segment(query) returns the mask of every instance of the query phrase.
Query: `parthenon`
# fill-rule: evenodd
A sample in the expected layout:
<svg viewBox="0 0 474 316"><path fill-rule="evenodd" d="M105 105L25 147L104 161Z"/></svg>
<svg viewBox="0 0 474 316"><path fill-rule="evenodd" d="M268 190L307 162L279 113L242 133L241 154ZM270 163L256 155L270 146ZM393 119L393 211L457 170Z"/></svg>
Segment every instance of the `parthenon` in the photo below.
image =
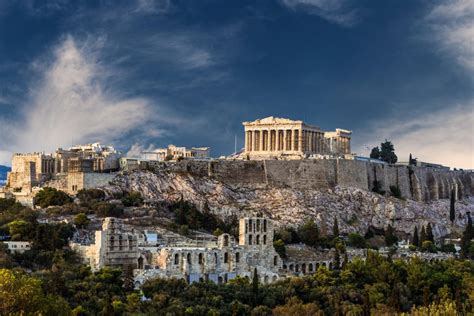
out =
<svg viewBox="0 0 474 316"><path fill-rule="evenodd" d="M293 120L282 118L268 117L250 122L243 122L245 130L245 155L249 158L255 159L278 158L284 158L295 159L315 154L324 155L341 155L350 154L351 150L350 142L352 132L347 130L340 129L330 132L324 132L317 126L307 124L300 120Z"/></svg>

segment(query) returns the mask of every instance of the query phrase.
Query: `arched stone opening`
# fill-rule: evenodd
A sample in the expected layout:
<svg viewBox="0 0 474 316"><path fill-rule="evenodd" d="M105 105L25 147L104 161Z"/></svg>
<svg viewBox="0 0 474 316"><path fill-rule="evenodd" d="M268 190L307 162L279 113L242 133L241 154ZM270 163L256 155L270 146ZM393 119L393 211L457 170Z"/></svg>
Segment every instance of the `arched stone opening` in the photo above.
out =
<svg viewBox="0 0 474 316"><path fill-rule="evenodd" d="M175 265L179 264L179 254L175 254L174 257L174 263Z"/></svg>

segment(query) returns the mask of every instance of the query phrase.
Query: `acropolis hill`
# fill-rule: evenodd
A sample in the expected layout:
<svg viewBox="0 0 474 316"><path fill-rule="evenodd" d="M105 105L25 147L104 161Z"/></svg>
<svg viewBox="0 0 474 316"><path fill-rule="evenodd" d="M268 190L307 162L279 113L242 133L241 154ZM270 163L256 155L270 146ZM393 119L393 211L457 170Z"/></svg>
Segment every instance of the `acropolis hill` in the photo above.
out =
<svg viewBox="0 0 474 316"><path fill-rule="evenodd" d="M363 232L370 225L382 227L390 224L400 231L410 233L417 222L432 223L437 236L447 235L465 225L468 211L474 214L474 204L471 197L474 193L474 173L460 170L456 171L432 166L396 165L368 159L361 159L350 153L351 131L338 129L334 132L323 132L316 126L299 121L270 117L252 122L244 122L246 140L244 150L230 157L219 159L210 159L208 147L188 148L171 145L166 148L146 152L147 159L124 157L111 146L103 146L97 143L56 150L54 154L35 153L31 154L16 154L13 159L13 166L3 195L14 195L21 203L32 204L32 198L41 187L53 187L74 195L81 189L99 188L111 194L116 190L129 191L138 191L150 202L172 202L182 198L190 201L199 207L206 205L215 213L223 217L234 214L240 217L263 213L276 220L276 225L300 222L309 216L316 218L319 224L330 223L337 215L343 228ZM452 190L458 203L456 220L453 226L448 220L449 199ZM390 197L391 187L400 190L401 199Z"/></svg>

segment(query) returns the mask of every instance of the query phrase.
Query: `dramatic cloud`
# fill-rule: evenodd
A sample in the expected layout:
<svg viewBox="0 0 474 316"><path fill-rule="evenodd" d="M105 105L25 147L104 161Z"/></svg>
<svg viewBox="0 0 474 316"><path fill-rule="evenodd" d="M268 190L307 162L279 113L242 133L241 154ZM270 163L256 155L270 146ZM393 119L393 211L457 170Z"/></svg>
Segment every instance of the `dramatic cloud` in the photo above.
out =
<svg viewBox="0 0 474 316"><path fill-rule="evenodd" d="M361 132L362 139L367 139L366 143L357 145L357 151L368 154L368 149L378 144L385 138L392 140L395 145L400 160L407 161L409 153L412 153L421 160L444 164L452 167L474 169L474 98L458 105L458 102L446 103L443 110L432 112L425 112L414 115L405 112L403 116L396 116L391 120L383 120ZM428 39L433 40L447 58L455 58L459 64L470 76L474 77L474 2L470 0L454 0L441 2L431 8L425 20L427 26L430 31Z"/></svg>
<svg viewBox="0 0 474 316"><path fill-rule="evenodd" d="M474 169L474 102L465 106L456 106L435 112L412 117L407 113L402 117L381 121L356 134L358 139L363 139L364 143L355 144L355 151L366 155L370 154L370 149L378 145L385 139L391 140L394 144L399 161L407 161L410 153L419 160L443 164L455 168Z"/></svg>
<svg viewBox="0 0 474 316"><path fill-rule="evenodd" d="M349 0L281 0L282 4L292 10L297 11L301 11L318 16L330 22L338 24L342 26L349 27L355 25L359 20L358 10L353 8Z"/></svg>
<svg viewBox="0 0 474 316"><path fill-rule="evenodd" d="M431 12L427 15L427 20L430 27L430 37L433 37L439 44L442 50L447 52L456 58L461 64L469 69L474 74L474 1L470 0L456 0L452 1L444 1L432 8Z"/></svg>
<svg viewBox="0 0 474 316"><path fill-rule="evenodd" d="M6 148L10 151L51 151L60 146L69 146L72 142L81 143L95 141L109 142L118 139L134 129L143 127L154 118L155 114L147 100L139 98L126 98L107 84L113 73L100 64L97 50L100 46L100 42L78 44L72 37L68 37L55 49L53 61L44 65L36 62L33 66L39 68L42 79L32 87L30 101L24 108L23 116L16 122L4 120L0 126L0 134L7 136L0 139L0 148Z"/></svg>

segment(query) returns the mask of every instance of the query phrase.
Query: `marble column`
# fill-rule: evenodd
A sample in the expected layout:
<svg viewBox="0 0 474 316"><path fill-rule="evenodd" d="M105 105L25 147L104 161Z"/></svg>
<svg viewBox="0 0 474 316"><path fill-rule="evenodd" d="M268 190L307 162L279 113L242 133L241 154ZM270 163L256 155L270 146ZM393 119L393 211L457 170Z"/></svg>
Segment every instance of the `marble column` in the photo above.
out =
<svg viewBox="0 0 474 316"><path fill-rule="evenodd" d="M264 136L263 135L263 130L260 130L259 135L259 150L262 151L264 150L263 145L264 142L263 141Z"/></svg>
<svg viewBox="0 0 474 316"><path fill-rule="evenodd" d="M255 130L253 132L253 151L257 151L258 149L258 135L257 137L258 132L259 131Z"/></svg>

